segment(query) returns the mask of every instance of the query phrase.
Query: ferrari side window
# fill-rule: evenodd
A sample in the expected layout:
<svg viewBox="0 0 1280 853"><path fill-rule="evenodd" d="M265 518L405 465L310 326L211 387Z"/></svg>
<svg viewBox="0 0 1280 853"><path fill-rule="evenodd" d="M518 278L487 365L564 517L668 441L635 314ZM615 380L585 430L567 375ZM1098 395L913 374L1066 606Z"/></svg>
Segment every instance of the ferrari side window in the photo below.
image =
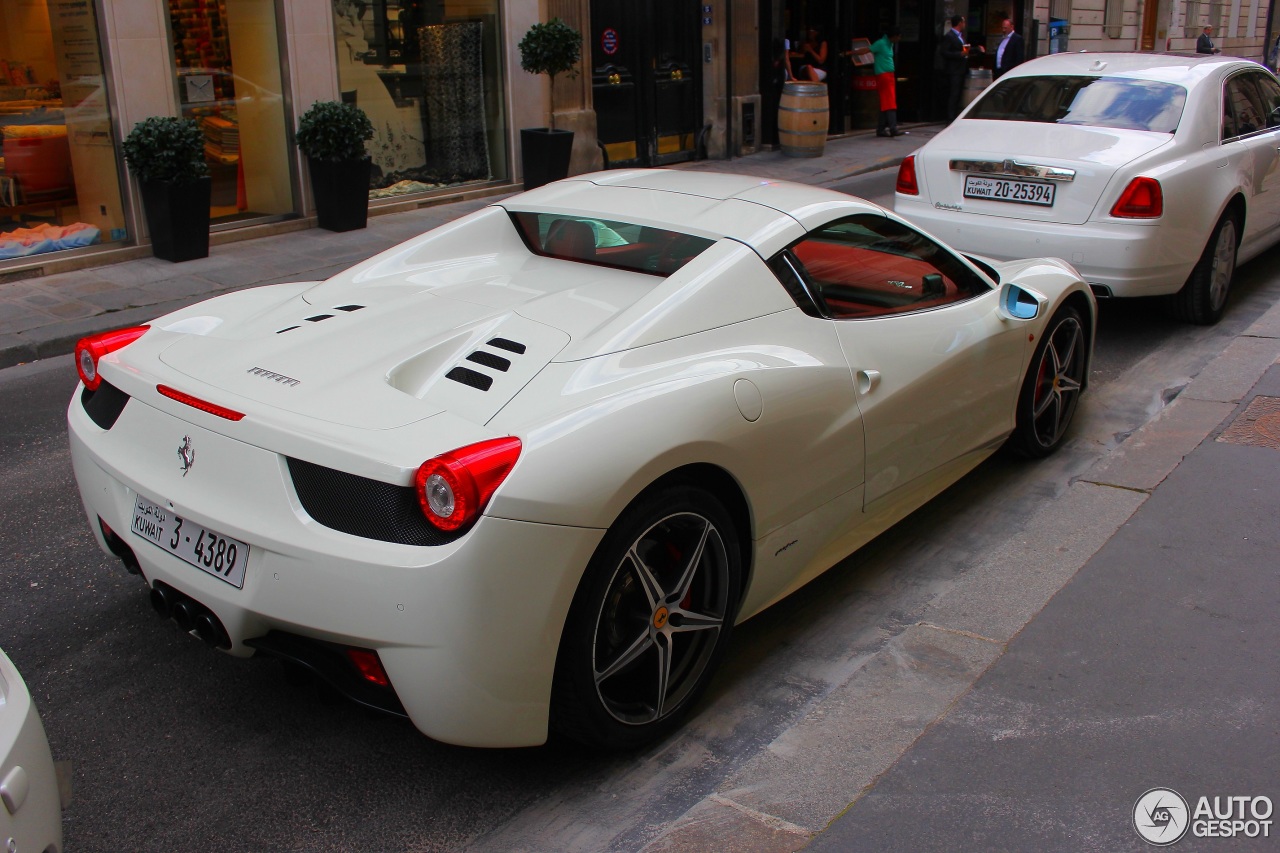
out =
<svg viewBox="0 0 1280 853"><path fill-rule="evenodd" d="M812 232L809 236L792 246L791 252L808 284L808 290L820 301L826 315L839 319L860 319L930 309L966 300L989 291L989 285L945 249L907 226L876 214L863 214L837 221Z"/></svg>

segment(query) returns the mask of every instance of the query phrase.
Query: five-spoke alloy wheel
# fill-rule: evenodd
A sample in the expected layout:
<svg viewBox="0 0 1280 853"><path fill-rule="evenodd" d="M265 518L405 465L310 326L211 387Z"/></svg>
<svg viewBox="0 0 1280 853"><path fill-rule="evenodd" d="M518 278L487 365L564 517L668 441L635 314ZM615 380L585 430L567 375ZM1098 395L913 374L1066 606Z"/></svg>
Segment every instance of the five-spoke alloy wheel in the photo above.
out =
<svg viewBox="0 0 1280 853"><path fill-rule="evenodd" d="M1034 458L1046 457L1060 445L1071 422L1083 387L1087 365L1087 344L1083 322L1074 308L1064 307L1054 315L1038 345L1022 387L1017 410L1017 424L1011 442L1015 450Z"/></svg>
<svg viewBox="0 0 1280 853"><path fill-rule="evenodd" d="M608 748L632 748L661 736L693 704L717 665L732 626L741 580L739 545L731 517L713 496L693 487L680 486L654 491L626 510L600 545L578 592L565 629L558 660L552 722L558 731L576 740Z"/></svg>

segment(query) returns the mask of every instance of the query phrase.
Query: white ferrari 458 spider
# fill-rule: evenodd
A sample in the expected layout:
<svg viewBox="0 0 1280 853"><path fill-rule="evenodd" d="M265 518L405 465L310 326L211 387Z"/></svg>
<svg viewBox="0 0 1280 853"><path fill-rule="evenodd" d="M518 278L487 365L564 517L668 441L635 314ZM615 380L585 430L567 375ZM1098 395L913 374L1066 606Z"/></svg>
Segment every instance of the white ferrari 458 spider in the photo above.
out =
<svg viewBox="0 0 1280 853"><path fill-rule="evenodd" d="M626 749L662 736L696 701L722 657L732 626L786 596L946 488L1008 440L1028 456L1049 454L1062 442L1088 375L1097 304L1075 270L1057 259L994 263L958 255L884 208L831 191L745 177L670 171L617 171L581 176L509 198L380 254L326 281L275 285L224 295L139 326L83 339L75 353L82 382L68 410L74 467L91 527L101 546L146 580L154 607L208 643L238 656L269 654L305 666L360 703L407 716L423 733L445 742L485 746L539 745L552 729L590 744Z"/></svg>

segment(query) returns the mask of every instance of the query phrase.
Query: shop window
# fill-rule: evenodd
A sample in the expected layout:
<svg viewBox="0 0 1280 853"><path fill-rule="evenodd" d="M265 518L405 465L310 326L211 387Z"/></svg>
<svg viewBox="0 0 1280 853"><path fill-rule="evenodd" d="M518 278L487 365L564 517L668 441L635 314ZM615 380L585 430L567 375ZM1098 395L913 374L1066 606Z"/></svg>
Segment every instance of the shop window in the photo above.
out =
<svg viewBox="0 0 1280 853"><path fill-rule="evenodd" d="M360 107L370 118L376 134L366 145L374 163L370 199L390 198L470 183L504 179L508 174L497 0L477 0L465 3L436 0L334 0L336 45L341 99Z"/></svg>
<svg viewBox="0 0 1280 853"><path fill-rule="evenodd" d="M126 235L109 102L105 90L98 28L93 4L84 0L0 0L0 261L124 240Z"/></svg>
<svg viewBox="0 0 1280 853"><path fill-rule="evenodd" d="M257 0L168 0L171 32L177 76L177 93L182 117L195 120L204 132L206 157L212 180L211 221L221 223L276 217L295 212L274 3Z"/></svg>

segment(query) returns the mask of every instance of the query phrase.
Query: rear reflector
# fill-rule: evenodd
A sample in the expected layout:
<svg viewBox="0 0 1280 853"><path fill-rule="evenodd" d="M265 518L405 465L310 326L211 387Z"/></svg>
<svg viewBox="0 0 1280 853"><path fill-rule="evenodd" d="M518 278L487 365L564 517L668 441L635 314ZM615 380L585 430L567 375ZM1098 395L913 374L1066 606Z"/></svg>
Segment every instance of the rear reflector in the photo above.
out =
<svg viewBox="0 0 1280 853"><path fill-rule="evenodd" d="M389 679L375 651L349 647L346 651L348 657L365 680L382 687L389 686Z"/></svg>
<svg viewBox="0 0 1280 853"><path fill-rule="evenodd" d="M213 415L232 421L238 421L243 418L244 414L200 399L162 384L156 386L159 393L171 399Z"/></svg>

